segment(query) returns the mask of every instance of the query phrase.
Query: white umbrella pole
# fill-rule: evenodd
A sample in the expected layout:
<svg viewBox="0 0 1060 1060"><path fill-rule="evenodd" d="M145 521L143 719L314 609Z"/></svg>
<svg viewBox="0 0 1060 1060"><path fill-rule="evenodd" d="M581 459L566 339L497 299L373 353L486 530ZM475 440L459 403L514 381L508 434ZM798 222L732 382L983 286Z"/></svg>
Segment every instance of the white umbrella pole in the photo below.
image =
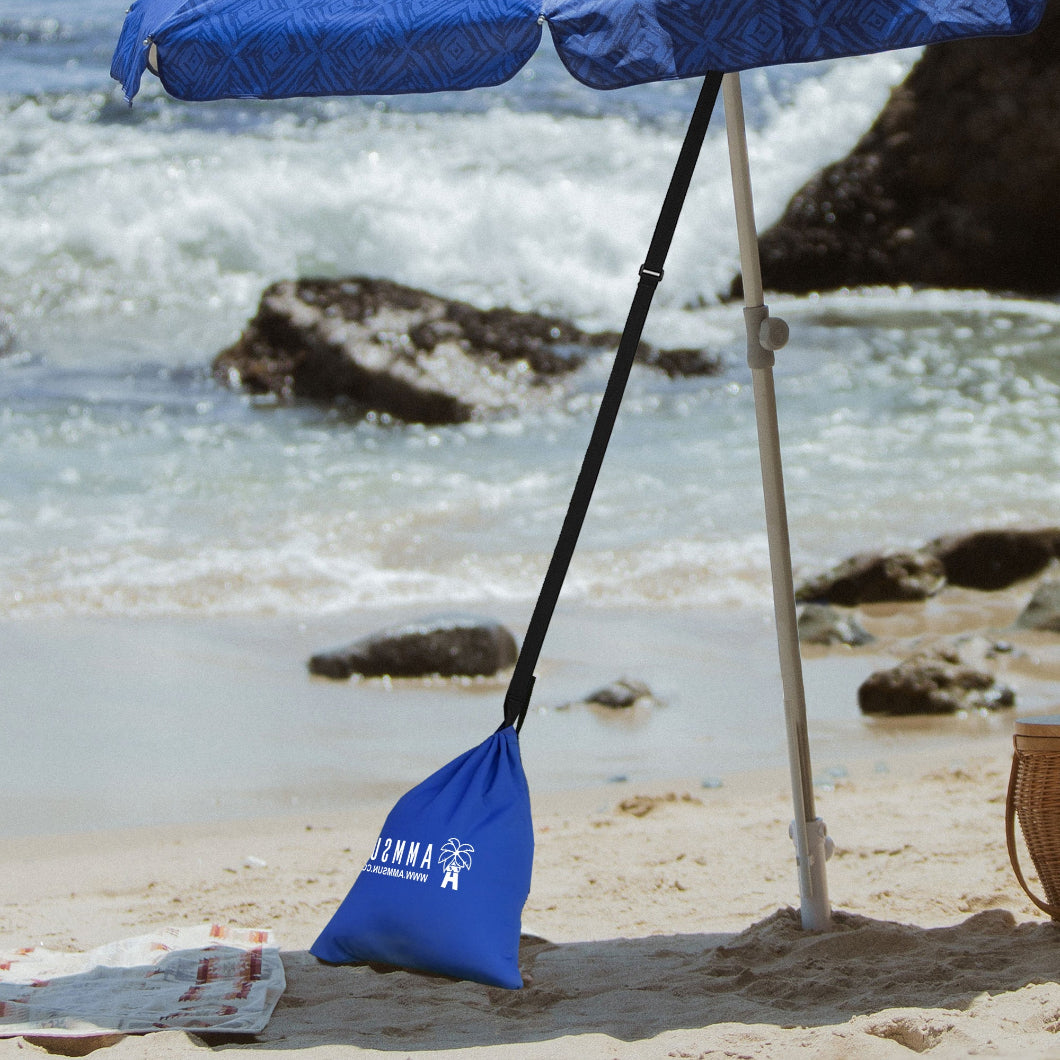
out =
<svg viewBox="0 0 1060 1060"><path fill-rule="evenodd" d="M752 374L783 692L795 817L791 831L796 846L801 902L802 927L807 930L825 930L831 922L825 864L831 846L823 821L816 817L807 730L805 697L798 631L773 373L774 352L787 342L787 325L777 318L771 318L763 302L763 290L753 205L741 89L738 73L729 73L723 78L723 95L740 251L748 345L748 361Z"/></svg>

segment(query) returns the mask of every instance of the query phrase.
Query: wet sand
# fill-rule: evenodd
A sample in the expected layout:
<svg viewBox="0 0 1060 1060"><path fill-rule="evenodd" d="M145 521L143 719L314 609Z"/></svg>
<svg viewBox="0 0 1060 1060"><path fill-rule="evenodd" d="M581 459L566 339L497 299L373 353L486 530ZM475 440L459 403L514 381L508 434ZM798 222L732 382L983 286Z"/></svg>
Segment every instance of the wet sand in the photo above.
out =
<svg viewBox="0 0 1060 1060"><path fill-rule="evenodd" d="M7 708L0 720L0 743L9 751L0 796L13 810L0 821L0 836L269 816L385 803L492 731L500 719L505 679L335 682L307 675L309 655L423 613L381 610L323 617L94 617L6 621L0 625L0 662ZM755 609L621 609L563 605L551 626L521 746L533 790L550 791L681 777L694 784L711 784L750 770L787 767L779 671L771 615ZM821 781L865 761L885 770L894 756L933 751L939 762L1007 746L1014 712L930 719L863 719L857 708L857 686L874 670L889 666L926 638L985 629L1013 642L1015 650L997 662L1002 678L1016 688L1018 713L1041 713L1060 703L1060 637L1009 629L1030 592L1026 586L998 595L949 590L925 605L864 607L860 618L878 641L861 649L804 648L807 707L816 774ZM619 711L567 705L621 676L646 681L657 704ZM483 605L477 612L500 619L520 636L528 608Z"/></svg>

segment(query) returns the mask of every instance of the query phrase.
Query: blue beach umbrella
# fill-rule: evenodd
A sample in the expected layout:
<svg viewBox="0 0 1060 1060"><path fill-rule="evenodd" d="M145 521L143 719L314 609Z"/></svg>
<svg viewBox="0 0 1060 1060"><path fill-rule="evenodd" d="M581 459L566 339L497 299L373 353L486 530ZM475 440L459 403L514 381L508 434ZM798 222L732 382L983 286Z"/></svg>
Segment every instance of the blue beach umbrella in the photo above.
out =
<svg viewBox="0 0 1060 1060"><path fill-rule="evenodd" d="M1045 0L543 0L289 0L135 0L127 16L112 70L131 99L147 66L156 71L168 93L186 100L428 92L498 85L509 79L532 57L547 23L560 59L575 78L593 88L612 89L650 82L904 48L969 36L1027 32L1037 24Z"/></svg>
<svg viewBox="0 0 1060 1060"><path fill-rule="evenodd" d="M820 930L831 922L825 870L829 842L814 803L773 376L774 351L785 344L788 328L764 306L738 71L761 66L806 62L905 48L967 37L1026 33L1038 25L1046 0L435 0L135 0L127 15L111 69L131 102L147 69L156 74L169 94L184 100L418 93L499 85L513 77L538 48L546 23L561 61L576 79L595 89L611 89L658 81L702 77L705 83L639 282L631 313L572 502L505 700L505 717L522 723L533 687L533 670L609 437L626 378L642 327L719 86L723 93L744 288L748 357L753 381L795 814L793 823L804 929Z"/></svg>

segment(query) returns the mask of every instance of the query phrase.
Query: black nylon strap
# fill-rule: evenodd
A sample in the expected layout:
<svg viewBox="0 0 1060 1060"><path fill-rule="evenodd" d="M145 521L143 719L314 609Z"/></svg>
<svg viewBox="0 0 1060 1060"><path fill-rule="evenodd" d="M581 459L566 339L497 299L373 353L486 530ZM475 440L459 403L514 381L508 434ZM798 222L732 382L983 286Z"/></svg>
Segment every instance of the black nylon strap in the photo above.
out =
<svg viewBox="0 0 1060 1060"><path fill-rule="evenodd" d="M644 264L640 267L640 278L566 515L527 630L504 701L504 725L514 725L519 732L528 710L534 683L534 670L573 555L612 433L655 290L663 276L663 268L723 79L720 73L708 73L705 78L660 213Z"/></svg>

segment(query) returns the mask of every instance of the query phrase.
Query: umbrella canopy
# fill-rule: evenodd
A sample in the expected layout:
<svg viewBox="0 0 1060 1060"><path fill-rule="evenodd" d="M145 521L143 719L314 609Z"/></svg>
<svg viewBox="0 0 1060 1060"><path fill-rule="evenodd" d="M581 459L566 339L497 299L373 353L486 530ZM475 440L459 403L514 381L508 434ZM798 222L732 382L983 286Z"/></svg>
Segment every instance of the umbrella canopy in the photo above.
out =
<svg viewBox="0 0 1060 1060"><path fill-rule="evenodd" d="M722 78L744 289L748 363L752 371L795 818L793 822L804 928L823 929L831 922L824 867L829 849L825 826L815 813L773 374L774 352L786 342L787 326L770 316L763 300L738 71L759 66L811 61L920 45L963 37L1025 33L1037 26L1046 0L544 0L543 8L528 0L136 0L128 13L111 70L131 101L147 68L153 69L171 95L190 100L423 92L493 86L509 79L532 57L547 21L560 59L578 80L601 90L696 76L705 80L645 264L582 470L505 699L505 721L520 725L530 702L537 658L585 514L643 324Z"/></svg>
<svg viewBox="0 0 1060 1060"><path fill-rule="evenodd" d="M497 85L513 77L537 49L546 22L561 60L575 78L593 88L608 89L762 66L803 62L903 48L970 36L1027 32L1036 25L1045 0L543 0L281 0L135 0L128 14L111 71L131 100L146 68L155 69L168 93L185 100L431 92Z"/></svg>

